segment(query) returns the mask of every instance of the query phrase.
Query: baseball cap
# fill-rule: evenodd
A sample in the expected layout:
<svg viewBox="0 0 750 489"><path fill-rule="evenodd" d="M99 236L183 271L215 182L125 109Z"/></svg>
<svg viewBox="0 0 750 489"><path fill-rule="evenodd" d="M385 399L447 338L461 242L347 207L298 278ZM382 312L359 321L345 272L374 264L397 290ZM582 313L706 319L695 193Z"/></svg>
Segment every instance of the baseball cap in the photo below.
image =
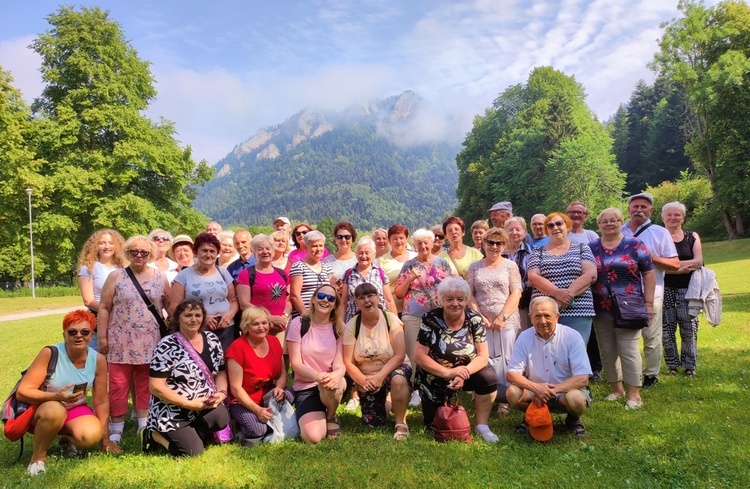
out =
<svg viewBox="0 0 750 489"><path fill-rule="evenodd" d="M508 201L502 201L494 204L489 210L490 212L498 210L510 212L512 213L512 203Z"/></svg>
<svg viewBox="0 0 750 489"><path fill-rule="evenodd" d="M654 203L654 198L652 194L647 192L643 192L633 195L632 195L628 198L627 203L630 204L632 200L639 198L642 198L648 200L651 204L653 207Z"/></svg>
<svg viewBox="0 0 750 489"><path fill-rule="evenodd" d="M286 224L291 225L291 224L290 220L286 217L282 216L278 217L272 222L274 223L278 221L281 221L285 223Z"/></svg>
<svg viewBox="0 0 750 489"><path fill-rule="evenodd" d="M525 419L529 427L529 432L533 438L539 441L548 441L553 435L552 418L548 407L546 404L539 406L532 402L527 409L525 416Z"/></svg>

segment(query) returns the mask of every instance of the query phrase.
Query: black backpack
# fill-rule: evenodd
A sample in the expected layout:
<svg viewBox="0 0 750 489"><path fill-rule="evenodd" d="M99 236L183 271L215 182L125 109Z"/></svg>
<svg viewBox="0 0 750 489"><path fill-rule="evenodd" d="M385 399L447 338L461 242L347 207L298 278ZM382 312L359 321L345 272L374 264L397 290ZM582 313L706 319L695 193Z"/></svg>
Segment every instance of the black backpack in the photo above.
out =
<svg viewBox="0 0 750 489"><path fill-rule="evenodd" d="M300 338L304 337L310 329L311 325L311 321L309 316L303 316L299 319L301 320L300 334ZM339 335L335 327L333 327L333 332L336 339L338 339Z"/></svg>

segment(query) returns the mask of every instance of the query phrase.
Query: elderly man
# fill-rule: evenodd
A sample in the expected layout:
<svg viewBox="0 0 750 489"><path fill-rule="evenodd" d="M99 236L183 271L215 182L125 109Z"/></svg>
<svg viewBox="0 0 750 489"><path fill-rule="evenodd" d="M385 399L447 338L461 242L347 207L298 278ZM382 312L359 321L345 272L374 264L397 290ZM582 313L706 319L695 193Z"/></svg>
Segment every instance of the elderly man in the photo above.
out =
<svg viewBox="0 0 750 489"><path fill-rule="evenodd" d="M278 231L282 231L286 232L289 237L289 243L290 249L295 249L295 244L292 238L292 227L289 218L282 216L276 218L273 222L273 226L274 232Z"/></svg>
<svg viewBox="0 0 750 489"><path fill-rule="evenodd" d="M675 245L669 232L663 227L651 222L650 217L653 211L654 200L652 194L645 192L628 197L628 213L630 218L622 227L623 235L630 237L636 237L642 241L649 251L654 265L656 280L653 309L654 314L647 327L642 330L645 361L643 387L648 388L658 384L658 375L660 367L662 352L662 310L664 291L664 281L665 271L676 271L680 269L680 264Z"/></svg>
<svg viewBox="0 0 750 489"><path fill-rule="evenodd" d="M216 236L223 231L223 230L222 226L217 222L215 221L211 221L206 225L205 232L212 234Z"/></svg>
<svg viewBox="0 0 750 489"><path fill-rule="evenodd" d="M567 413L565 421L566 427L579 438L587 435L581 417L591 402L588 380L591 371L586 351L586 347L580 334L571 328L558 323L559 314L557 302L548 296L540 296L531 301L529 314L533 327L521 332L517 339L508 367L506 378L509 385L506 394L509 404L514 408L525 411L532 402L537 406L547 405L551 413ZM528 433L528 424L524 419L516 430L521 433Z"/></svg>
<svg viewBox="0 0 750 489"><path fill-rule="evenodd" d="M511 202L505 201L501 201L493 205L489 210L490 221L492 222L492 227L500 228L504 228L505 223L512 215L512 206Z"/></svg>
<svg viewBox="0 0 750 489"><path fill-rule="evenodd" d="M232 276L235 282L242 270L248 268L256 263L256 259L251 250L251 244L252 236L250 232L246 230L239 230L233 234L233 243L239 255L239 257L227 266L227 270Z"/></svg>
<svg viewBox="0 0 750 489"><path fill-rule="evenodd" d="M595 231L584 229L582 224L586 221L589 212L587 207L580 201L574 201L567 206L566 215L571 219L572 227L568 232L568 237L571 242L577 243L588 244L589 242L597 240L599 237Z"/></svg>
<svg viewBox="0 0 750 489"><path fill-rule="evenodd" d="M538 214L533 215L530 221L531 232L531 237L534 247L538 247L546 245L550 241L549 237L545 235L544 221L546 217L545 214L538 213Z"/></svg>

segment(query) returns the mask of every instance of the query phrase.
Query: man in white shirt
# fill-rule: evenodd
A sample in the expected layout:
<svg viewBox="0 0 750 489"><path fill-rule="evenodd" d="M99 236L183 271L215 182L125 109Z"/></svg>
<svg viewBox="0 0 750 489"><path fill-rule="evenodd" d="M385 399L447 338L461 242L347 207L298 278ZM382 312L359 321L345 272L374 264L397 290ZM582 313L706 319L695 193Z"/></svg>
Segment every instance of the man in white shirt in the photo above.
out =
<svg viewBox="0 0 750 489"><path fill-rule="evenodd" d="M572 220L572 228L568 232L568 237L571 242L586 244L597 239L599 237L595 231L584 229L582 224L586 221L589 212L587 207L580 201L574 201L567 206L566 215Z"/></svg>
<svg viewBox="0 0 750 489"><path fill-rule="evenodd" d="M525 411L531 403L541 406L546 404L552 413L567 413L565 424L578 438L586 435L581 416L591 402L588 382L591 371L583 339L577 331L558 323L560 315L556 301L548 296L540 296L531 301L529 314L533 327L521 332L517 339L508 367L506 379L510 385L506 392L507 400L512 407ZM517 428L517 432L528 433L528 424L524 420Z"/></svg>
<svg viewBox="0 0 750 489"><path fill-rule="evenodd" d="M653 309L654 314L647 327L642 330L642 335L644 346L645 365L643 373L643 387L648 388L658 384L658 375L660 367L662 354L662 309L664 290L664 276L666 270L677 271L680 265L675 246L670 234L665 228L651 222L650 217L653 211L654 200L652 194L645 192L628 197L628 211L630 218L622 227L623 234L627 237L637 237L649 250L654 266L656 281Z"/></svg>

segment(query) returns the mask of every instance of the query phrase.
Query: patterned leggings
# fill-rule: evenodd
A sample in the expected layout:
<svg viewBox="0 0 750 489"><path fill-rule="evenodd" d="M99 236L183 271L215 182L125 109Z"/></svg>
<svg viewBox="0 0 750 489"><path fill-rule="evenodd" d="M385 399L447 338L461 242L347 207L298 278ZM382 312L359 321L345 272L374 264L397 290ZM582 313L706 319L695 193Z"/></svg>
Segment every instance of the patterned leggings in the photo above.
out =
<svg viewBox="0 0 750 489"><path fill-rule="evenodd" d="M268 425L261 422L255 414L239 403L233 403L229 405L229 409L231 416L237 423L243 436L250 438L259 438L265 436L268 430ZM285 399L291 403L294 401L294 394L289 390L285 390Z"/></svg>
<svg viewBox="0 0 750 489"><path fill-rule="evenodd" d="M663 344L665 363L669 369L676 369L680 366L687 370L695 370L697 358L697 336L699 321L698 317L690 317L688 310L688 303L685 299L687 288L665 288L665 294L663 304ZM676 332L678 325L681 339L681 353L678 358Z"/></svg>

